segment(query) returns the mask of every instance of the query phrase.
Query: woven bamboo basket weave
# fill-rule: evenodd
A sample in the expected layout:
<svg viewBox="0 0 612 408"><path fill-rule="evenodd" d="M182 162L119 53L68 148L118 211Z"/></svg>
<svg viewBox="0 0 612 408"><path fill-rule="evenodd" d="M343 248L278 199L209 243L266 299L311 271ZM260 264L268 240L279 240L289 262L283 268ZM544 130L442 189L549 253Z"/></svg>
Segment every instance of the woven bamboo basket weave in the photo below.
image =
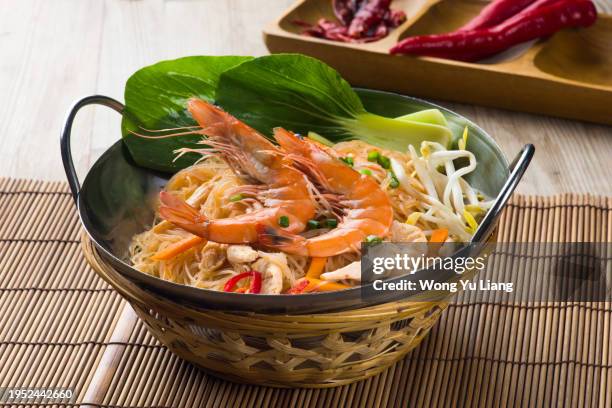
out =
<svg viewBox="0 0 612 408"><path fill-rule="evenodd" d="M230 312L207 310L176 302L146 290L126 279L101 258L86 233L82 233L82 246L86 259L96 272L128 301L153 335L173 352L184 359L220 377L239 382L278 387L305 387L320 388L344 385L378 374L399 360L418 345L436 322L448 303L400 301L342 312L299 315L282 315Z"/></svg>

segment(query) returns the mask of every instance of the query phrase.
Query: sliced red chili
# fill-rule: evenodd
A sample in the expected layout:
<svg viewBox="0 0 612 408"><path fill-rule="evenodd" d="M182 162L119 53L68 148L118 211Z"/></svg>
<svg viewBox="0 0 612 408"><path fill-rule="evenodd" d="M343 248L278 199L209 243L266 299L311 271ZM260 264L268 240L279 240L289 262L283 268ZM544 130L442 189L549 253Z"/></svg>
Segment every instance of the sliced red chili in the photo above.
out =
<svg viewBox="0 0 612 408"><path fill-rule="evenodd" d="M288 294L298 294L303 293L304 289L308 286L309 282L309 280L305 278L304 278L300 280L288 291Z"/></svg>
<svg viewBox="0 0 612 408"><path fill-rule="evenodd" d="M249 293L257 294L261 292L262 282L262 275L259 271L252 270L251 272L252 274L252 278Z"/></svg>
<svg viewBox="0 0 612 408"><path fill-rule="evenodd" d="M262 280L262 276L260 272L253 270L244 272L234 276L228 280L224 286L224 292L233 292L237 284L242 280L250 277L251 281L248 293L256 294L261 292Z"/></svg>

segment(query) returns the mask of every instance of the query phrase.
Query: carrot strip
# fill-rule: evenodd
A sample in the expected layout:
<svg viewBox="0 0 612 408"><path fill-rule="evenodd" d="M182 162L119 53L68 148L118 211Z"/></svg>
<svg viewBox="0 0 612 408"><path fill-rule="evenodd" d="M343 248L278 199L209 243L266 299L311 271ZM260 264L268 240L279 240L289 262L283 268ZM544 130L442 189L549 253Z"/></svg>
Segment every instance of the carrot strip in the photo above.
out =
<svg viewBox="0 0 612 408"><path fill-rule="evenodd" d="M313 278L307 278L309 284L303 289L303 293L311 292L315 292L334 291L346 289L352 287L350 286L339 283L328 281L324 281L319 279Z"/></svg>
<svg viewBox="0 0 612 408"><path fill-rule="evenodd" d="M153 232L157 233L161 233L164 232L171 227L172 227L172 224L169 222L164 220L162 221L161 221L152 228Z"/></svg>
<svg viewBox="0 0 612 408"><path fill-rule="evenodd" d="M194 235L177 242L159 251L150 258L156 260L166 260L170 259L191 248L201 243L207 242L204 238Z"/></svg>
<svg viewBox="0 0 612 408"><path fill-rule="evenodd" d="M327 261L327 257L313 257L310 264L309 268L306 274L306 278L313 278L318 279L323 272Z"/></svg>
<svg viewBox="0 0 612 408"><path fill-rule="evenodd" d="M433 230L430 238L430 242L433 243L444 243L448 237L448 229L444 228L439 229Z"/></svg>

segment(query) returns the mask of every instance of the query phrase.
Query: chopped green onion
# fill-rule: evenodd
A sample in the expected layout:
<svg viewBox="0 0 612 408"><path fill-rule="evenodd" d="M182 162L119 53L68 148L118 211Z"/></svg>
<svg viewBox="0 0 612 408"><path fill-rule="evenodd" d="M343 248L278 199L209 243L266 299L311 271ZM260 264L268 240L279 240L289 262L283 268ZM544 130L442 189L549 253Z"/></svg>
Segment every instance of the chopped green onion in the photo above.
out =
<svg viewBox="0 0 612 408"><path fill-rule="evenodd" d="M389 174L391 178L389 183L389 187L393 189L398 188L400 184L399 185L399 181L396 177L392 172L389 172Z"/></svg>
<svg viewBox="0 0 612 408"><path fill-rule="evenodd" d="M375 235L370 235L366 238L365 242L371 244L375 244L382 243L382 238L379 237Z"/></svg>
<svg viewBox="0 0 612 408"><path fill-rule="evenodd" d="M367 169L362 169L358 171L361 173L361 174L371 176L372 174L371 170Z"/></svg>
<svg viewBox="0 0 612 408"><path fill-rule="evenodd" d="M309 230L316 229L320 228L320 224L319 221L312 219L307 221L307 227Z"/></svg>
<svg viewBox="0 0 612 408"><path fill-rule="evenodd" d="M236 202L241 200L245 197L241 194L237 194L233 195L228 199L232 202Z"/></svg>
<svg viewBox="0 0 612 408"><path fill-rule="evenodd" d="M338 224L338 222L337 220L333 218L328 218L330 219L326 219L325 222L324 221L326 227L331 228L336 228Z"/></svg>
<svg viewBox="0 0 612 408"><path fill-rule="evenodd" d="M348 165L352 167L354 164L354 159L352 157L348 156L346 157L341 157L340 159Z"/></svg>
<svg viewBox="0 0 612 408"><path fill-rule="evenodd" d="M281 227L285 228L289 226L290 222L289 217L284 215L279 217L278 223Z"/></svg>
<svg viewBox="0 0 612 408"><path fill-rule="evenodd" d="M390 167L390 160L388 157L381 155L380 155L377 160L379 165L385 169L389 169Z"/></svg>
<svg viewBox="0 0 612 408"><path fill-rule="evenodd" d="M377 151L370 151L367 156L367 160L371 162L377 162L380 156L380 153Z"/></svg>

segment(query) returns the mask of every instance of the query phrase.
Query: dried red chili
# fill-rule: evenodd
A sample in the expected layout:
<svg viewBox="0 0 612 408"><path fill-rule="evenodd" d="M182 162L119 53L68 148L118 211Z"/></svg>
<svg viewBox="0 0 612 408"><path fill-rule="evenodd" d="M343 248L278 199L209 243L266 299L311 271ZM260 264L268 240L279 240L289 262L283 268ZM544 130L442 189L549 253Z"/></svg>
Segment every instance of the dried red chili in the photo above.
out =
<svg viewBox="0 0 612 408"><path fill-rule="evenodd" d="M251 293L256 294L261 292L262 280L262 275L260 272L253 270L241 273L230 278L226 283L223 290L226 292L233 292L237 284L242 280L250 277L251 281L250 286L247 293Z"/></svg>
<svg viewBox="0 0 612 408"><path fill-rule="evenodd" d="M370 30L374 28L377 30L379 25L384 22L385 17L389 12L391 0L365 0L360 6L349 25L348 31L348 35L353 38L361 38L367 35Z"/></svg>
<svg viewBox="0 0 612 408"><path fill-rule="evenodd" d="M333 0L332 5L336 18L345 26L349 25L353 18L360 5L365 0Z"/></svg>
<svg viewBox="0 0 612 408"><path fill-rule="evenodd" d="M538 38L549 36L562 29L573 27L588 27L596 21L597 12L591 0L561 0L550 5L526 10L518 15L495 27L481 30L463 31L447 34L419 36L406 38L394 46L391 50L391 54L411 54L422 55L466 61L477 61L505 50L515 45Z"/></svg>
<svg viewBox="0 0 612 408"><path fill-rule="evenodd" d="M406 15L404 11L400 10L390 10L388 15L385 19L390 27L394 28L397 27L406 21Z"/></svg>
<svg viewBox="0 0 612 408"><path fill-rule="evenodd" d="M407 15L402 11L389 9L391 0L333 0L334 13L340 22L335 22L322 18L314 25L298 20L292 22L305 28L302 34L335 41L361 43L375 41L385 37L390 29L398 26L405 21Z"/></svg>

